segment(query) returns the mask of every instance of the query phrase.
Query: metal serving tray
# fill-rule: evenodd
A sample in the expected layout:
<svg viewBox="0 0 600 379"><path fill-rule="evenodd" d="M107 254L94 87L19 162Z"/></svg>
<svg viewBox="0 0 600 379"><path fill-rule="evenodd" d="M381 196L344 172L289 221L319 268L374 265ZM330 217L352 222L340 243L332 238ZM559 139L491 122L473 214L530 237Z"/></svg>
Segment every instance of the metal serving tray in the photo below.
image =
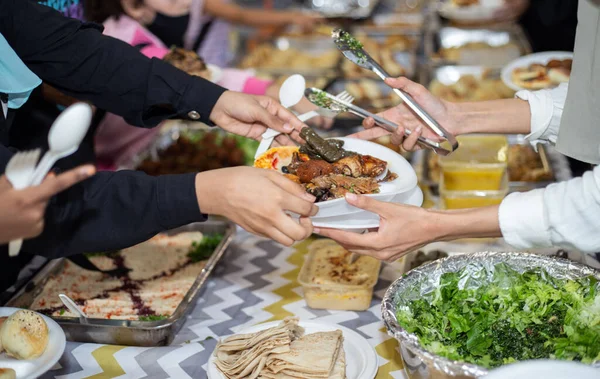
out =
<svg viewBox="0 0 600 379"><path fill-rule="evenodd" d="M530 54L532 49L521 27L517 25L485 28L468 28L442 27L436 32L429 32L425 42L425 54L433 63L440 64L479 65L489 67L499 68L520 56ZM491 49L466 49L460 52L459 60L446 59L441 56L442 49L459 48L471 43L485 43L492 47ZM509 44L509 47L501 47Z"/></svg>
<svg viewBox="0 0 600 379"><path fill-rule="evenodd" d="M337 68L342 57L338 52L333 41L329 36L314 35L316 36L280 36L271 40L255 41L256 47L267 44L275 50L284 51L289 49L293 49L307 55L318 56L328 53L332 54L337 53L335 61L328 67L317 67L313 66L295 67L266 67L259 65L253 65L253 67L247 67L244 69L251 69L257 72L272 75L284 75L297 74L319 76L329 76L337 73ZM235 61L236 65L243 68L243 62L246 57L253 54L254 48L239 54Z"/></svg>
<svg viewBox="0 0 600 379"><path fill-rule="evenodd" d="M542 168L552 176L553 180L525 182L509 181L509 192L517 192L526 191L538 188L543 188L556 181L557 177L556 173L551 161L548 157L548 153L546 147L541 144L538 147L538 153L543 166ZM433 194L437 196L439 183L431 179L430 174L429 164L428 164L431 154L429 150L425 149L427 151L423 151L421 179L421 183L429 187ZM518 135L508 135L508 139L509 145L528 145L529 143L525 140L524 136Z"/></svg>
<svg viewBox="0 0 600 379"><path fill-rule="evenodd" d="M216 233L222 233L224 237L207 262L205 267L173 314L168 319L148 322L144 321L112 320L89 318L87 324L81 324L78 318L64 317L52 317L63 329L69 341L136 346L161 346L170 344L176 334L184 324L186 317L193 308L205 285L209 276L231 243L235 235L236 229L234 224L226 220L216 218L212 218L203 223L196 223L172 230L166 233L173 234L190 231L198 231L205 234ZM65 258L52 260L20 290L6 305L11 307L28 308L33 302L36 296L41 292L50 276L60 273L65 263Z"/></svg>

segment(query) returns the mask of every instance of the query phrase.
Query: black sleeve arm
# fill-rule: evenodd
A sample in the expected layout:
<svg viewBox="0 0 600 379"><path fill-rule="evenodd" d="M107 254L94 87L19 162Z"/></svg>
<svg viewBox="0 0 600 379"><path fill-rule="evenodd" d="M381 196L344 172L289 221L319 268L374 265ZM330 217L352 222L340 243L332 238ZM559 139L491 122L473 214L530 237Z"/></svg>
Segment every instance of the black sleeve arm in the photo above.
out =
<svg viewBox="0 0 600 379"><path fill-rule="evenodd" d="M97 252L124 248L146 240L159 232L206 219L199 209L195 188L195 174L171 175L156 177L133 171L120 171L116 172L100 172L91 178L63 192L51 199L46 211L44 231L40 236L24 241L22 252L46 256L52 258L87 252ZM3 171L12 153L5 147L0 145L0 166ZM0 247L0 254L7 254L7 246Z"/></svg>
<svg viewBox="0 0 600 379"><path fill-rule="evenodd" d="M210 124L209 116L215 104L225 89L199 77L193 77L158 59L149 59L128 44L113 38L102 35L100 26L66 18L55 10L32 1L18 0L0 0L0 31L27 66L44 81L69 95L91 102L100 108L122 116L132 125L151 127L166 119L172 118L195 119L188 114L195 110L200 116L200 120Z"/></svg>

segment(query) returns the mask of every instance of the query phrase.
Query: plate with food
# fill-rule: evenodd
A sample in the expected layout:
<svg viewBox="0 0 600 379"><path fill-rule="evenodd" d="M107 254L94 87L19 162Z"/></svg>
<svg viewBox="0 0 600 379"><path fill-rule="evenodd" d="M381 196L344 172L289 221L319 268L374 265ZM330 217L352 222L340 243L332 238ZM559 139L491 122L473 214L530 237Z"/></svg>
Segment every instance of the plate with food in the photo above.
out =
<svg viewBox="0 0 600 379"><path fill-rule="evenodd" d="M495 14L503 5L503 0L449 0L447 1L442 1L439 6L438 11L441 16L450 20L461 22L466 22L487 21L493 19Z"/></svg>
<svg viewBox="0 0 600 379"><path fill-rule="evenodd" d="M65 334L59 325L48 317L29 310L9 307L0 307L0 373L3 378L37 378L49 370L58 362L64 351L66 344Z"/></svg>
<svg viewBox="0 0 600 379"><path fill-rule="evenodd" d="M278 171L291 180L303 186L307 192L316 196L320 212L314 217L329 217L353 213L361 211L345 202L344 196L347 192L369 196L381 201L390 201L398 194L413 189L417 184L417 176L409 162L396 152L376 143L353 138L323 139L308 127L301 130L301 137L307 142L298 148L288 146L271 148L256 159L254 166Z"/></svg>
<svg viewBox="0 0 600 379"><path fill-rule="evenodd" d="M532 54L516 59L504 67L501 74L502 79L505 84L516 91L521 90L536 90L556 87L562 83L567 83L570 78L573 56L572 52L553 51Z"/></svg>
<svg viewBox="0 0 600 379"><path fill-rule="evenodd" d="M405 367L410 370L419 370L425 377L437 377L443 373L454 377L471 378L487 377L488 371L513 362L544 359L578 361L596 368L600 368L600 314L598 310L600 303L600 272L588 266L569 260L522 252L479 252L449 256L413 269L394 282L384 294L382 309L383 319L389 333L399 341Z"/></svg>
<svg viewBox="0 0 600 379"><path fill-rule="evenodd" d="M300 321L296 318L288 318L282 321L271 322L254 326L221 340L208 361L208 379L221 379L237 377L259 377L272 379L289 377L298 378L309 377L315 379L373 379L378 371L378 359L376 353L367 340L355 332L342 326L314 321Z"/></svg>

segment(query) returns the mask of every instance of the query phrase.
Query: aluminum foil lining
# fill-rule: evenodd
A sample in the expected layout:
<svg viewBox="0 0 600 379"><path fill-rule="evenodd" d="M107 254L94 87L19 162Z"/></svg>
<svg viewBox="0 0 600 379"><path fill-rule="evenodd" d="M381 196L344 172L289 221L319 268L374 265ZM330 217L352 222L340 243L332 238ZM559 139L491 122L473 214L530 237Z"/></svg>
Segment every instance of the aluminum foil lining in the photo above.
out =
<svg viewBox="0 0 600 379"><path fill-rule="evenodd" d="M479 377L488 374L488 369L477 365L448 359L429 352L420 345L417 336L406 331L396 322L396 306L400 300L405 301L418 298L434 291L439 282L441 275L445 273L458 271L464 268L469 272L480 274L482 267L490 276L493 272L495 264L505 263L520 273L538 267L544 268L554 278L574 280L583 277L592 275L600 280L600 271L584 265L569 260L526 253L508 252L479 252L476 253L452 256L429 263L412 270L406 275L396 280L386 291L382 304L382 315L389 335L393 336L400 342L402 347L419 358L428 366L452 376L464 376ZM470 285L482 279L474 275L470 277ZM596 362L592 366L600 368L600 362Z"/></svg>

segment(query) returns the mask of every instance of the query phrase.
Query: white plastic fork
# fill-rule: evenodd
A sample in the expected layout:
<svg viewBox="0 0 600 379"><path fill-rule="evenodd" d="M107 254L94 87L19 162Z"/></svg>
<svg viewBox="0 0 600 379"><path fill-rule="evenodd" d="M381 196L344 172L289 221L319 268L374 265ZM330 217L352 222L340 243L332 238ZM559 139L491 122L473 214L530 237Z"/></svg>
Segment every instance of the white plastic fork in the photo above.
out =
<svg viewBox="0 0 600 379"><path fill-rule="evenodd" d="M8 180L16 190L21 190L29 186L32 177L40 155L40 149L35 149L33 150L20 152L14 155L6 166L5 174ZM23 239L9 241L9 256L13 257L18 255L22 245Z"/></svg>

